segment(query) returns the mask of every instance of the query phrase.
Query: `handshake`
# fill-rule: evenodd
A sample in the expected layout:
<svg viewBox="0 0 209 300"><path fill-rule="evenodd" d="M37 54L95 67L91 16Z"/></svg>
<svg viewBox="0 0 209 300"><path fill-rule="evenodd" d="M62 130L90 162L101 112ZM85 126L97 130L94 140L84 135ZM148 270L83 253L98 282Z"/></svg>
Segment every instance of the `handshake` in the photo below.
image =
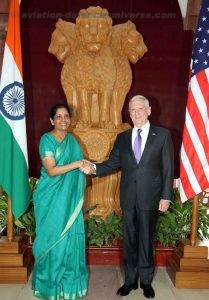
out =
<svg viewBox="0 0 209 300"><path fill-rule="evenodd" d="M83 159L81 162L81 165L79 169L84 173L88 175L96 174L96 169L95 164L94 164L87 160Z"/></svg>

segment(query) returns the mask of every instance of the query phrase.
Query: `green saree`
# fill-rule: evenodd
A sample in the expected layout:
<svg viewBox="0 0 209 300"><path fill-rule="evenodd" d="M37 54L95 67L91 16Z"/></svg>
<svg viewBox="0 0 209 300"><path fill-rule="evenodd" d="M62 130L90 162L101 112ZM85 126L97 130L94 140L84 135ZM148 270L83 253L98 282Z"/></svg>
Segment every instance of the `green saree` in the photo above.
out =
<svg viewBox="0 0 209 300"><path fill-rule="evenodd" d="M68 300L72 300L86 296L87 292L88 276L85 257L85 242L84 225L82 209L85 185L85 175L77 169L69 172L62 175L49 177L44 167L42 167L39 181L33 197L36 222L36 237L33 246L33 253L35 260L32 282L32 287L34 291L34 295L42 299L53 300L58 300L63 299ZM64 140L60 143L48 132L42 136L40 143L39 150L41 158L48 156L54 157L57 165L64 165L71 162L82 159L83 155L79 145L72 135L67 134Z"/></svg>

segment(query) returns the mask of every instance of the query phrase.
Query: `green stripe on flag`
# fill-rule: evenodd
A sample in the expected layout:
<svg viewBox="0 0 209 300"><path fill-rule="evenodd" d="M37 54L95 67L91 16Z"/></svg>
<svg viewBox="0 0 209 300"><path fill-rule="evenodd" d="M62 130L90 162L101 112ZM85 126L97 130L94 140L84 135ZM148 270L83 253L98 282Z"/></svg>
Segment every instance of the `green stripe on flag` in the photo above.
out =
<svg viewBox="0 0 209 300"><path fill-rule="evenodd" d="M28 169L23 152L22 151L14 137L12 131L10 127L0 114L0 184L11 200L12 205L12 209L13 215L17 218L23 214L27 208L29 203L30 191L29 184Z"/></svg>

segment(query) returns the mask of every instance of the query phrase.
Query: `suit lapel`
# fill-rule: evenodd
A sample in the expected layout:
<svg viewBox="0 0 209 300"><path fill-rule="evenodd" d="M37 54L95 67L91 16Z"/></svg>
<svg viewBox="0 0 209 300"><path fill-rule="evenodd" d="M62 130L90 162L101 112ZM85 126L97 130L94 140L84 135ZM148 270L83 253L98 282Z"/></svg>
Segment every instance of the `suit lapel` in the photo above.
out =
<svg viewBox="0 0 209 300"><path fill-rule="evenodd" d="M132 132L133 128L131 128L127 133L127 144L128 150L132 157L135 164L137 164L137 163L134 153L132 146Z"/></svg>
<svg viewBox="0 0 209 300"><path fill-rule="evenodd" d="M150 125L150 128L147 139L144 150L146 150L146 148L150 146L150 145L153 141L153 137L154 139L156 135L156 131L154 126L152 125Z"/></svg>
<svg viewBox="0 0 209 300"><path fill-rule="evenodd" d="M135 158L132 147L132 132L133 128L131 128L131 129L127 131L126 140L128 151L130 152L134 159L135 159Z"/></svg>
<svg viewBox="0 0 209 300"><path fill-rule="evenodd" d="M150 127L147 139L144 150L142 154L141 158L139 162L143 161L144 157L146 157L147 153L149 156L149 152L148 150L153 142L157 134L156 131L155 126L154 126L150 124ZM128 131L127 132L126 141L128 149L136 164L137 164L134 153L132 147L132 132L133 128L132 128Z"/></svg>
<svg viewBox="0 0 209 300"><path fill-rule="evenodd" d="M147 153L149 155L148 149L149 149L154 140L157 135L156 131L155 126L154 126L150 124L150 127L147 139L142 156L140 162L142 161L145 156L146 158Z"/></svg>

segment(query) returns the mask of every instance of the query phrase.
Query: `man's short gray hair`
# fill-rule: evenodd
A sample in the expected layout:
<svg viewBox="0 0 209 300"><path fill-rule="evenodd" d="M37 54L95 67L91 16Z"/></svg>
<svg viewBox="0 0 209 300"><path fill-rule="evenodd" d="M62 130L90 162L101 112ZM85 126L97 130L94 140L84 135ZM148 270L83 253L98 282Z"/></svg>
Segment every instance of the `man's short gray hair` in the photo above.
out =
<svg viewBox="0 0 209 300"><path fill-rule="evenodd" d="M150 106L149 101L145 96L141 95L137 95L133 97L132 97L129 102L129 105L132 101L139 100L143 100L146 106L149 107Z"/></svg>

